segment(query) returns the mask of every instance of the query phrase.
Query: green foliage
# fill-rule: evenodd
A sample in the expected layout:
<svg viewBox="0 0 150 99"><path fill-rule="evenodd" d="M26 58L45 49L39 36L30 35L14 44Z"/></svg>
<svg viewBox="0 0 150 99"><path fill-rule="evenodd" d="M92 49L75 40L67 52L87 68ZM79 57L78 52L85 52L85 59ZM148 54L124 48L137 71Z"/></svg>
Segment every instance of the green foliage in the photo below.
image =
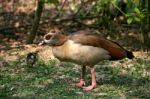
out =
<svg viewBox="0 0 150 99"><path fill-rule="evenodd" d="M41 0L44 1L45 3L56 4L60 1L56 0Z"/></svg>
<svg viewBox="0 0 150 99"><path fill-rule="evenodd" d="M138 22L138 23L142 21L145 17L145 15L141 10L140 12L139 8L135 7L137 8L134 8L132 12L126 14L127 22L129 24L136 22Z"/></svg>
<svg viewBox="0 0 150 99"><path fill-rule="evenodd" d="M101 4L104 4L115 3L118 1L116 0L99 0Z"/></svg>
<svg viewBox="0 0 150 99"><path fill-rule="evenodd" d="M140 9L141 6L140 2L142 1L136 0L123 0L124 4L126 4L126 6L125 11L122 11L120 7L121 3L121 1L119 0L97 0L96 2L95 0L95 5L93 5L92 9L89 9L92 11L88 11L89 13L87 14L97 16L101 17L97 19L93 25L100 25L108 27L108 24L112 22L114 18L118 16L118 13L123 13L121 14L126 16L126 20L128 24L135 23L139 24L140 23L142 22L145 17L146 19L146 15L144 11ZM77 15L85 16L85 17L87 16L85 12L86 11L80 11L80 14Z"/></svg>
<svg viewBox="0 0 150 99"><path fill-rule="evenodd" d="M110 1L111 0L100 0L101 4L108 4Z"/></svg>

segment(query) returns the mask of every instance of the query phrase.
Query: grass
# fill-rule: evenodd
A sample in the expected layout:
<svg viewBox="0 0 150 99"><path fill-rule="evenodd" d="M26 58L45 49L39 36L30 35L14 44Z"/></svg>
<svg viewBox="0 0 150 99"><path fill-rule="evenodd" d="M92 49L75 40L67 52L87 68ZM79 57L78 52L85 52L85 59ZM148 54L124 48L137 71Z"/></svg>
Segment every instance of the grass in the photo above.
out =
<svg viewBox="0 0 150 99"><path fill-rule="evenodd" d="M32 67L28 67L25 62L25 57L24 56L20 57L15 61L3 64L0 68L0 98L3 99L58 99L150 99L150 63L142 59L137 59L133 60L133 62L129 64L125 60L116 62L114 68L112 64L115 62L106 62L107 66L103 66L97 65L96 68L96 73L98 86L94 90L87 92L80 88L75 88L77 87L73 84L78 82L80 77L81 71L81 67L75 65L70 63L63 63L63 65L59 66L57 66L58 63L54 60L52 60L45 64L43 61L38 60L38 62ZM91 77L90 76L90 72L88 68L86 78L87 84L90 84Z"/></svg>

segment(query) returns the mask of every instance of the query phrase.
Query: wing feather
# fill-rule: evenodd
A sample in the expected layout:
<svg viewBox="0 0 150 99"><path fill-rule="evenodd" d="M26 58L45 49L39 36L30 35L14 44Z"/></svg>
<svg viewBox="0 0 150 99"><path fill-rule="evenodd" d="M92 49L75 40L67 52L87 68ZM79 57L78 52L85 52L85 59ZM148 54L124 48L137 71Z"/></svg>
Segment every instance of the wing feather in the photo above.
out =
<svg viewBox="0 0 150 99"><path fill-rule="evenodd" d="M99 47L104 49L108 51L112 58L112 59L116 60L117 59L121 59L125 57L126 57L126 50L117 43L113 41L107 39L101 36L95 34L91 34L87 33L88 34L84 33L76 33L78 34L74 34L69 37L69 39L75 41L73 42L79 43L83 45L93 46L95 47Z"/></svg>

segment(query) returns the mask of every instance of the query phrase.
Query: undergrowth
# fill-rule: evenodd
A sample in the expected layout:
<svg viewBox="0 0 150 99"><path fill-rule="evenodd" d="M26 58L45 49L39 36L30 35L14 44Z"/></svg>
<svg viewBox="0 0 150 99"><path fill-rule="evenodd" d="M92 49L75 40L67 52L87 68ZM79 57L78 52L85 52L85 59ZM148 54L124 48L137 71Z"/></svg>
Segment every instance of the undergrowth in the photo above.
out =
<svg viewBox="0 0 150 99"><path fill-rule="evenodd" d="M65 63L61 64L54 60L51 60L47 63L42 62L44 61L38 60L37 62L34 66L30 67L26 65L25 60L25 56L21 56L23 57L20 57L15 61L3 64L4 65L0 67L0 98L3 99L10 99L8 98L15 99L101 99L150 99L150 63L144 60L140 59L134 59L132 63L130 64L126 64L126 59L122 61L118 61L117 60L115 68L111 65L115 62L107 62L107 65L96 65L96 73L98 86L94 89L91 91L87 92L85 91L81 88L77 88L75 85L79 80L81 73L81 67L71 63ZM91 78L89 69L85 72L87 72L86 81L87 85L90 84Z"/></svg>

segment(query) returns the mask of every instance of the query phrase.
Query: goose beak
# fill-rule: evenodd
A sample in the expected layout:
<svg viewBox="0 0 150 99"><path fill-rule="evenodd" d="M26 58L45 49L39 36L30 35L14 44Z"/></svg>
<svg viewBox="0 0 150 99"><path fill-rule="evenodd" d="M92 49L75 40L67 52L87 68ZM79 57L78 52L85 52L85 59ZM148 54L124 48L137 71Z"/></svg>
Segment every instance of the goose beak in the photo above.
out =
<svg viewBox="0 0 150 99"><path fill-rule="evenodd" d="M41 46L45 44L45 41L43 40L37 45Z"/></svg>

